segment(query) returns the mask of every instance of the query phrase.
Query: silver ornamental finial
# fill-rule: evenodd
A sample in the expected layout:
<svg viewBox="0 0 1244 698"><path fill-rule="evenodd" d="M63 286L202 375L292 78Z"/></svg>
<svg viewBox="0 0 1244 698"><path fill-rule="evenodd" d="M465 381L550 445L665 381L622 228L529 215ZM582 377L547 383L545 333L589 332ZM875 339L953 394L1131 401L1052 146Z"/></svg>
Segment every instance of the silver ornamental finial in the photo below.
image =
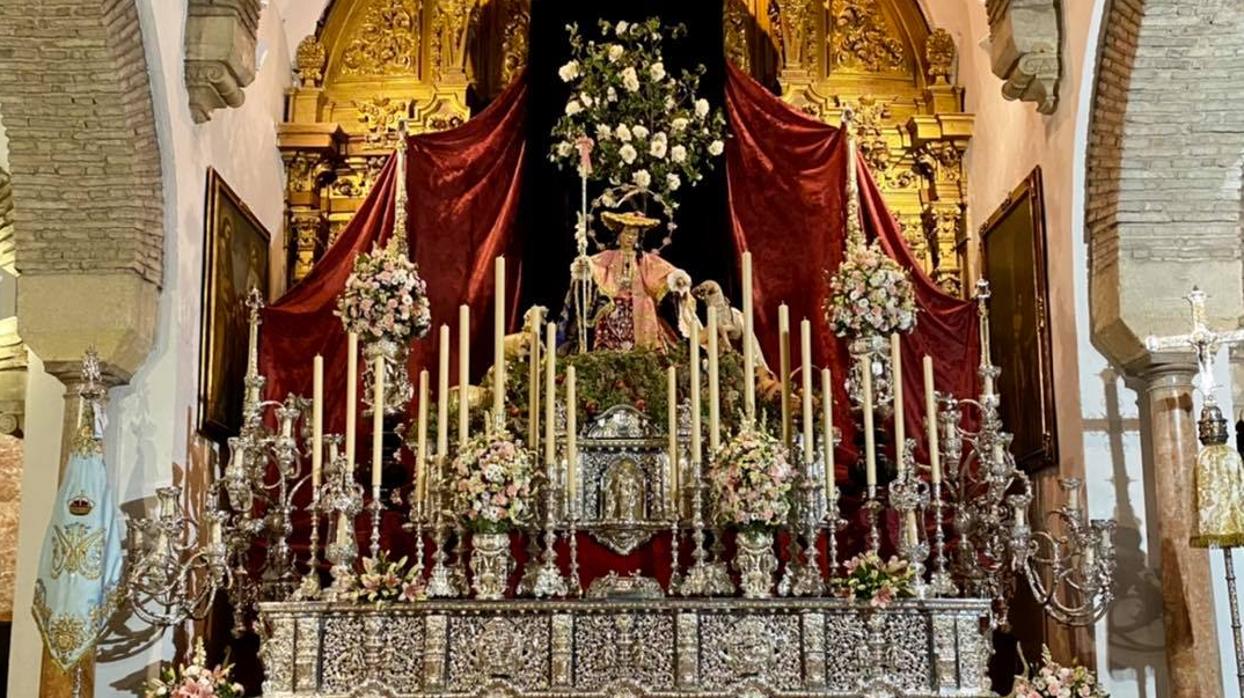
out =
<svg viewBox="0 0 1244 698"><path fill-rule="evenodd" d="M257 287L252 287L247 295L246 304L249 311L249 322L253 325L258 325L262 323L261 311L265 306L261 292Z"/></svg>

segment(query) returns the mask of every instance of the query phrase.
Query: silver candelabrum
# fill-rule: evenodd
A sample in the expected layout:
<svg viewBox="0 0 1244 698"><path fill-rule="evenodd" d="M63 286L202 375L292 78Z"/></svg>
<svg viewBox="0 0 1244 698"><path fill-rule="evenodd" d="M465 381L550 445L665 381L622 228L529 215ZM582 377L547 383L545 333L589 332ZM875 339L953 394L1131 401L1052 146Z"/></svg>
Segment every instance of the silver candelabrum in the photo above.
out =
<svg viewBox="0 0 1244 698"><path fill-rule="evenodd" d="M954 507L954 526L958 535L953 570L966 595L990 598L994 601L996 623L1006 628L1011 597L1019 577L1027 581L1033 594L1050 616L1069 625L1088 625L1102 617L1113 598L1114 553L1113 544L1114 521L1086 521L1073 494L1067 506L1050 514L1050 520L1066 531L1063 536L1051 531L1032 531L1026 513L1033 496L1031 480L1016 464L1011 452L1012 435L1004 430L999 411L999 397L993 388L1000 371L990 360L988 312L989 286L983 279L976 286L982 353L979 374L983 392L975 399L960 399L939 394L938 428L942 464L946 464L944 490L949 504ZM974 432L962 427L965 407L976 411L979 425ZM1077 480L1063 480L1063 487L1078 494L1080 484ZM944 506L940 490L933 497L937 510Z"/></svg>

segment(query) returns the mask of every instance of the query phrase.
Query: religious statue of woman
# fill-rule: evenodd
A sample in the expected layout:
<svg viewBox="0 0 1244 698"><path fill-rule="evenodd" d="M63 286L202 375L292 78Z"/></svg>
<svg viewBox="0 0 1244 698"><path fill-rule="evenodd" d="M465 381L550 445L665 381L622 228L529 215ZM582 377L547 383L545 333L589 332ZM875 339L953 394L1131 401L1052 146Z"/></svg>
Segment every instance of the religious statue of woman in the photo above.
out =
<svg viewBox="0 0 1244 698"><path fill-rule="evenodd" d="M634 212L619 213L610 211L602 214L602 219L609 228L617 233L617 247L589 257L594 284L600 299L588 321L594 332L593 350L665 349L676 342L674 330L658 315L658 304L686 274L656 254L642 249L643 232L657 225L659 221Z"/></svg>

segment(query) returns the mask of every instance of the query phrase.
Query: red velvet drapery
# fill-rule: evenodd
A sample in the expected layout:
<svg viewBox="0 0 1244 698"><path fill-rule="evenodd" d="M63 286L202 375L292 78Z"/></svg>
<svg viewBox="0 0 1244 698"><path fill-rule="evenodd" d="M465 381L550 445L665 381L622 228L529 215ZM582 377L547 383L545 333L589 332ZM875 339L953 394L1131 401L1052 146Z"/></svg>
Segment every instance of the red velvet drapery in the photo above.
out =
<svg viewBox="0 0 1244 698"><path fill-rule="evenodd" d="M853 457L853 437L843 381L848 364L845 344L829 331L823 307L827 295L826 270L834 271L842 261L845 249L845 204L847 141L840 130L798 112L731 64L726 79L726 109L732 136L726 147L727 182L734 244L739 251L750 250L753 256L756 329L767 356L777 357L777 306L787 302L794 327L806 316L812 323L814 364L829 367L835 378L835 423L844 430L840 471ZM936 389L964 396L975 394L979 344L974 303L945 294L922 270L906 244L864 162L857 162L863 228L869 239L879 238L884 249L912 273L920 312L916 329L903 339L904 399L907 433L922 444L924 403L921 361L925 353L934 357Z"/></svg>
<svg viewBox="0 0 1244 698"><path fill-rule="evenodd" d="M491 346L492 322L481 322L490 317L493 294L492 266L495 255L511 253L522 178L527 90L525 79L520 76L483 112L457 129L411 137L407 152L408 242L428 288L434 326L447 322L456 328L457 305L468 302L473 309L473 345ZM392 231L395 188L395 158L390 158L360 209L312 272L265 311L260 361L270 399L282 399L287 393L311 394L312 357L318 353L324 355L326 395L344 394L346 375L346 340L340 320L334 314L336 303L358 253L386 240ZM436 366L436 330L427 338L413 344L409 361L413 378L423 366ZM328 398L325 413L325 430L340 433L344 427L345 402ZM518 277L518 264L510 264L511 279Z"/></svg>

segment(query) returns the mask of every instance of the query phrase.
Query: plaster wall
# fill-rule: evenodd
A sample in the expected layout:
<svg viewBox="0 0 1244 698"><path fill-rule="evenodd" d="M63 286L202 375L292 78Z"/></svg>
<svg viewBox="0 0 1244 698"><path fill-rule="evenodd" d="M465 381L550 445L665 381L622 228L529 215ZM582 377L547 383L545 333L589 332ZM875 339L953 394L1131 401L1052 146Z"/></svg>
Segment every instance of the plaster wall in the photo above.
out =
<svg viewBox="0 0 1244 698"><path fill-rule="evenodd" d="M206 172L214 167L271 231L274 263L282 257L283 168L276 148L275 125L283 115L283 94L290 81L290 54L280 13L269 6L261 14L258 32L260 67L241 108L214 111L211 121L198 126L192 121L184 81L184 37L186 2L137 0L152 88L165 201L165 265L154 350L129 383L111 392L105 454L122 508L134 512L151 503L155 488L173 481L175 468L185 464L193 439L198 377L199 329ZM54 495L63 400L61 384L41 372L33 358L27 406L27 468L24 476L16 609L10 671L9 696L38 696L38 687L39 639L28 611L48 507ZM128 634L117 634L105 641L97 669L95 694L100 697L132 693L158 661L172 658L172 642L166 637L149 637L141 623L130 621Z"/></svg>

